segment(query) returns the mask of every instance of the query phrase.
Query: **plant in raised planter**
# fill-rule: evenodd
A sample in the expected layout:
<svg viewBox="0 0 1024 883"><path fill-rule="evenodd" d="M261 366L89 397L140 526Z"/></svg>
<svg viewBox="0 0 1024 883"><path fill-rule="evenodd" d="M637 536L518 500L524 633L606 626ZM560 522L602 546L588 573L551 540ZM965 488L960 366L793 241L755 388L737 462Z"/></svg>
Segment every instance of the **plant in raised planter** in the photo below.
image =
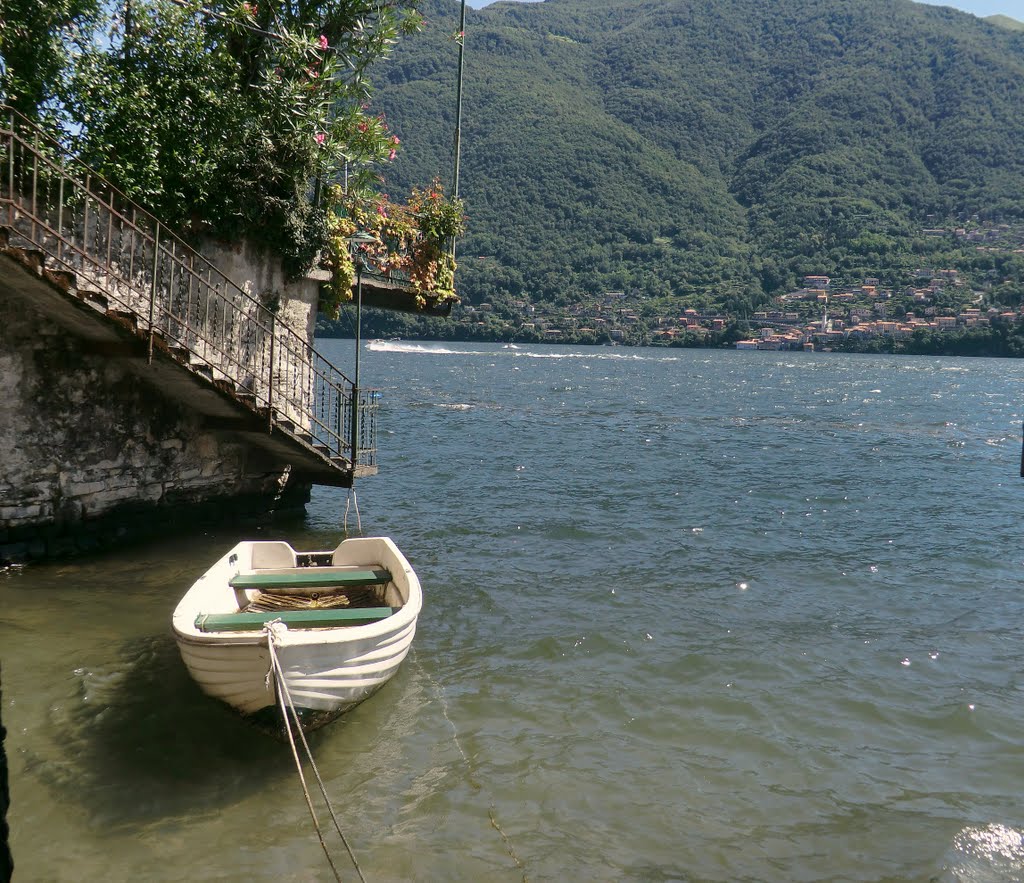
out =
<svg viewBox="0 0 1024 883"><path fill-rule="evenodd" d="M454 287L455 260L453 248L455 240L464 228L465 218L461 201L447 199L440 183L436 179L428 188L414 188L406 204L391 203L385 195L367 199L346 196L335 187L329 195L332 207L328 218L329 248L326 260L333 276L321 296L321 311L330 318L336 318L341 305L351 300L355 270L348 239L358 230L371 234L376 240L359 247L369 273L402 283L411 296L411 302L419 309L435 308L458 300Z"/></svg>

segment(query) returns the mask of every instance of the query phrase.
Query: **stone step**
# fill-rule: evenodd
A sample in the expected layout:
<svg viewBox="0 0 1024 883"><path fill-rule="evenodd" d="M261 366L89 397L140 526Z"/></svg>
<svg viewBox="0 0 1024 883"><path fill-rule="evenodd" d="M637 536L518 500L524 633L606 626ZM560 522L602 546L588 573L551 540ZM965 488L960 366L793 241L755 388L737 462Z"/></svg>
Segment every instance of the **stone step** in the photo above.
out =
<svg viewBox="0 0 1024 883"><path fill-rule="evenodd" d="M109 310L109 299L105 294L97 290L91 289L80 289L77 293L80 299L102 312L106 314Z"/></svg>
<svg viewBox="0 0 1024 883"><path fill-rule="evenodd" d="M75 273L65 270L44 268L43 273L44 277L53 284L59 287L64 291L70 294L77 294L77 277Z"/></svg>
<svg viewBox="0 0 1024 883"><path fill-rule="evenodd" d="M171 355L182 368L188 368L194 377L201 377L216 389L232 397L254 416L246 418L240 414L232 418L239 426L275 429L281 430L280 441L291 438L308 452L313 451L323 460L323 466L346 472L353 472L353 463L334 448L319 442L302 424L267 409L255 395L228 378L223 373L192 351L179 335L171 334L171 339L156 327L150 329L145 310L140 312L118 302L119 291L131 305L144 296L114 274L99 279L87 271L84 275L67 269L64 262L51 261L46 252L25 238L9 225L0 225L0 250L23 266L26 272L34 273L56 288L102 314L110 324L119 326L133 335L133 339L99 343L96 353L109 357L145 357L150 345L159 353ZM168 327L172 331L177 327L175 319ZM56 256L60 243L54 243Z"/></svg>
<svg viewBox="0 0 1024 883"><path fill-rule="evenodd" d="M8 246L7 251L9 255L13 257L21 263L29 270L37 275L42 275L43 268L45 260L45 254L41 251L37 249L28 248L13 246Z"/></svg>
<svg viewBox="0 0 1024 883"><path fill-rule="evenodd" d="M131 312L116 310L108 310L106 312L106 316L113 321L134 332L138 332L138 318L136 314Z"/></svg>

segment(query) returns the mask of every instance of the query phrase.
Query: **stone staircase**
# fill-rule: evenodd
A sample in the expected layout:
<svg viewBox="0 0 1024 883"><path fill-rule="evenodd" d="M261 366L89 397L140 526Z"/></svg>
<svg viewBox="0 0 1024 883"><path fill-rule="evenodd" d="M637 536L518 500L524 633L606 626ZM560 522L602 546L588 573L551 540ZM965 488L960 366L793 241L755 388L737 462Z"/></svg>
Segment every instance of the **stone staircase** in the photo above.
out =
<svg viewBox="0 0 1024 883"><path fill-rule="evenodd" d="M167 394L203 414L217 428L242 434L247 442L268 449L315 483L348 487L356 477L376 473L376 393L355 388L345 375L316 352L311 342L278 320L275 314L96 174L80 165L23 118L5 107L0 118L0 278L85 343L94 354L125 360Z"/></svg>

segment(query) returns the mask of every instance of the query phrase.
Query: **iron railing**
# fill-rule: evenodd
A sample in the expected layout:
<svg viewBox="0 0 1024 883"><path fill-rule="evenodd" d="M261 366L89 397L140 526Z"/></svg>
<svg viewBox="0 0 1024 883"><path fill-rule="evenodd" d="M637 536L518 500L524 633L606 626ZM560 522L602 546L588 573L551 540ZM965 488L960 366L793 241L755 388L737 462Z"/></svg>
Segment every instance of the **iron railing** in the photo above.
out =
<svg viewBox="0 0 1024 883"><path fill-rule="evenodd" d="M150 360L157 341L184 355L190 365L212 380L228 382L239 399L267 418L269 430L282 423L292 424L332 459L345 459L353 467L376 467L376 414L378 397L369 389L354 395L353 383L265 305L229 279L207 259L13 109L0 106L0 221L32 248L45 253L48 267L73 273L79 290L93 289L105 299L106 309L130 319L148 339Z"/></svg>

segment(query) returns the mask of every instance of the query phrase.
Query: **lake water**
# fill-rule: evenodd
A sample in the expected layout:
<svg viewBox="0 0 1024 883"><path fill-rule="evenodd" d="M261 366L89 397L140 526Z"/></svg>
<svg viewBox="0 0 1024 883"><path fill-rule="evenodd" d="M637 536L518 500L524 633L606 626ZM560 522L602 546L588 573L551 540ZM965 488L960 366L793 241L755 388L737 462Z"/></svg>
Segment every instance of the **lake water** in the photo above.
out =
<svg viewBox="0 0 1024 883"><path fill-rule="evenodd" d="M380 474L356 488L363 533L391 535L418 569L426 600L413 652L389 686L311 740L317 763L367 881L1007 881L1024 879L1024 548L1021 544L1024 483L1019 479L1024 362L822 354L370 342L363 356L364 383L382 388ZM227 529L93 560L9 570L0 574L0 650L13 798L11 817L17 881L331 880L287 750L201 694L187 677L170 634L170 612L193 579L239 536ZM263 532L302 547L333 548L346 522L346 492L318 488L304 522ZM342 366L351 364L351 341L327 341L324 349ZM340 843L328 840L345 880L355 880Z"/></svg>

